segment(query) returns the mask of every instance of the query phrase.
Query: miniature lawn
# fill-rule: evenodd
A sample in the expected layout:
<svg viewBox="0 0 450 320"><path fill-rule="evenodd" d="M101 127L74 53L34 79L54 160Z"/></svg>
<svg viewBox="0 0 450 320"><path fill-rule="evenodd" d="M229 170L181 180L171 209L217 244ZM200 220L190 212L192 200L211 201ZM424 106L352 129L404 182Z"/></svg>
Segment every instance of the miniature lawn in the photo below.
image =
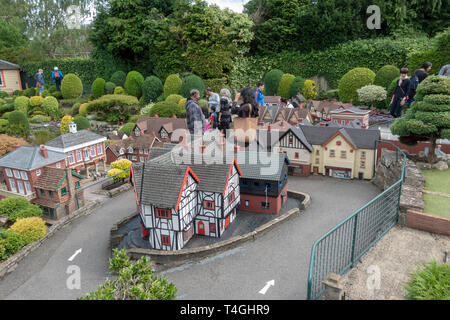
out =
<svg viewBox="0 0 450 320"><path fill-rule="evenodd" d="M422 172L426 179L425 190L442 192L443 193L450 194L450 169L445 170L441 171L436 169L430 170L423 170Z"/></svg>
<svg viewBox="0 0 450 320"><path fill-rule="evenodd" d="M424 211L425 213L450 219L450 198L445 197L437 195L429 194L425 194L424 192L423 196L425 207Z"/></svg>

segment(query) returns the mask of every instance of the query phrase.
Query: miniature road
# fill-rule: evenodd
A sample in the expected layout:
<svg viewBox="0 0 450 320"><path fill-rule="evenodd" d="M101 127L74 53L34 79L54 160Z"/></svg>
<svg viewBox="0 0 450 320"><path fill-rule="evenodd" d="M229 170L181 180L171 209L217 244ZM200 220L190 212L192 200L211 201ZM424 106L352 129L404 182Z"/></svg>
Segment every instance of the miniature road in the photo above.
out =
<svg viewBox="0 0 450 320"><path fill-rule="evenodd" d="M300 216L278 226L254 242L250 242L216 256L165 271L164 275L178 287L178 299L306 299L306 281L312 244L317 238L379 193L378 189L367 181L353 181L334 179L316 176L305 178L289 177L288 188L309 193L312 198L311 207ZM134 194L131 190L106 203L93 214L80 218L47 241L39 248L19 263L17 269L0 280L0 299L74 299L97 288L109 276L107 262L109 255L109 233L111 225L135 210ZM77 265L81 271L81 290L67 288L66 281L70 275L65 272L70 265ZM67 260L75 255L72 262Z"/></svg>

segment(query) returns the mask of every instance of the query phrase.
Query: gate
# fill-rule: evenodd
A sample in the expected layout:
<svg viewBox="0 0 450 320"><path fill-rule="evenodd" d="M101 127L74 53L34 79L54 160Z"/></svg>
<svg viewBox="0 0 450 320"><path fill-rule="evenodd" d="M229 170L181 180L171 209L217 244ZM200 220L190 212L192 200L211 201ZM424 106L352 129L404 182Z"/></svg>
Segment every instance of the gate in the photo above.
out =
<svg viewBox="0 0 450 320"><path fill-rule="evenodd" d="M377 150L378 143L387 143L395 146L396 150L396 160L399 161L399 154L402 154L402 171L400 179L384 191L348 217L317 240L313 245L311 253L309 273L308 276L308 289L307 300L314 300L320 297L325 289L322 282L329 273L343 274L357 262L361 257L365 253L393 227L397 223L402 185L405 174L406 155L394 144L387 141L377 140L375 143L375 150ZM375 151L374 168L377 162Z"/></svg>

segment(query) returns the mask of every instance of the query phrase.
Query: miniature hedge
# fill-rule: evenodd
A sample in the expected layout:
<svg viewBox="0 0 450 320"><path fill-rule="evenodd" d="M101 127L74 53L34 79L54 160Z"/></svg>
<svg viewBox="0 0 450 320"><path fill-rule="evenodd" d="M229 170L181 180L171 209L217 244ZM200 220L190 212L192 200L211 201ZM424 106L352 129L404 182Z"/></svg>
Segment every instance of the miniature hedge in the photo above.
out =
<svg viewBox="0 0 450 320"><path fill-rule="evenodd" d="M68 115L66 115L61 119L60 132L62 134L70 133L69 132L69 125L73 120L72 116Z"/></svg>
<svg viewBox="0 0 450 320"><path fill-rule="evenodd" d="M14 109L22 112L25 114L27 114L30 106L30 100L28 97L24 96L18 96L14 101Z"/></svg>
<svg viewBox="0 0 450 320"><path fill-rule="evenodd" d="M163 86L164 98L166 98L171 94L179 94L181 89L182 84L182 80L180 78L177 74L172 74L167 77Z"/></svg>
<svg viewBox="0 0 450 320"><path fill-rule="evenodd" d="M355 68L346 73L340 80L338 89L340 101L348 103L351 99L354 105L361 105L356 91L357 90L366 85L372 84L375 78L375 73L371 70L367 68Z"/></svg>
<svg viewBox="0 0 450 320"><path fill-rule="evenodd" d="M142 85L144 81L144 78L141 73L140 73L136 71L130 71L127 75L125 83L125 89L128 95L131 95L136 97L139 99L142 95Z"/></svg>
<svg viewBox="0 0 450 320"><path fill-rule="evenodd" d="M8 122L9 122L7 131L8 135L15 135L17 134L22 136L26 138L29 136L30 131L29 122L27 116L22 112L17 110L12 112L8 115Z"/></svg>
<svg viewBox="0 0 450 320"><path fill-rule="evenodd" d="M44 99L42 106L47 115L49 115L53 117L56 117L58 113L59 106L58 102L56 98L52 96L49 96Z"/></svg>
<svg viewBox="0 0 450 320"><path fill-rule="evenodd" d="M44 98L40 96L34 96L30 98L30 105L33 107L37 106L41 106L44 100Z"/></svg>
<svg viewBox="0 0 450 320"><path fill-rule="evenodd" d="M264 82L265 86L264 93L265 95L270 96L276 95L280 81L284 73L282 70L276 69L274 69L270 71L264 76Z"/></svg>
<svg viewBox="0 0 450 320"><path fill-rule="evenodd" d="M83 130L87 129L91 127L90 121L84 116L80 114L77 114L73 119L73 120L77 125L77 130Z"/></svg>
<svg viewBox="0 0 450 320"><path fill-rule="evenodd" d="M118 86L114 88L114 94L124 94L125 90L122 88L124 87Z"/></svg>
<svg viewBox="0 0 450 320"><path fill-rule="evenodd" d="M173 117L171 116L176 115L179 113L179 109L177 104L172 102L164 101L160 102L157 102L150 110L149 115L152 116L158 115L160 117Z"/></svg>
<svg viewBox="0 0 450 320"><path fill-rule="evenodd" d="M156 100L163 92L163 85L161 81L158 77L154 76L150 76L145 79L145 80L142 86L143 97L147 103L156 101Z"/></svg>
<svg viewBox="0 0 450 320"><path fill-rule="evenodd" d="M302 77L300 76L296 76L293 80L291 86L290 93L290 97L295 97L298 93L299 91L300 93L306 80Z"/></svg>
<svg viewBox="0 0 450 320"><path fill-rule="evenodd" d="M40 217L42 214L42 210L39 206L31 204L29 201L24 198L20 197L9 197L0 201L0 215L6 217L11 221L15 221L20 218L36 217Z"/></svg>
<svg viewBox="0 0 450 320"><path fill-rule="evenodd" d="M306 80L301 91L303 95L306 99L316 99L318 95L318 90L316 84L313 80Z"/></svg>
<svg viewBox="0 0 450 320"><path fill-rule="evenodd" d="M116 84L112 82L106 82L105 85L105 90L106 94L113 94L114 90L116 86Z"/></svg>
<svg viewBox="0 0 450 320"><path fill-rule="evenodd" d="M125 83L126 79L126 73L122 71L116 71L111 75L110 82L114 83L116 86L120 86L123 87Z"/></svg>
<svg viewBox="0 0 450 320"><path fill-rule="evenodd" d="M91 94L96 98L98 98L105 94L105 88L106 82L105 80L101 78L96 78L92 84L91 89Z"/></svg>
<svg viewBox="0 0 450 320"><path fill-rule="evenodd" d="M176 94L172 94L170 95L164 100L170 103L178 104L179 101L183 99L183 96Z"/></svg>
<svg viewBox="0 0 450 320"><path fill-rule="evenodd" d="M83 93L83 85L81 79L76 75L72 73L70 73L65 76L64 77L61 83L61 93L64 99L71 99L80 97Z"/></svg>
<svg viewBox="0 0 450 320"><path fill-rule="evenodd" d="M392 65L388 65L381 67L376 74L376 76L373 83L374 85L383 86L386 90L392 81L392 80L397 78L400 76L400 72L398 68Z"/></svg>
<svg viewBox="0 0 450 320"><path fill-rule="evenodd" d="M0 238L0 261L6 260L7 259L13 255L22 248L26 244L25 241L22 236L18 233L12 230L6 230L2 231L4 238Z"/></svg>

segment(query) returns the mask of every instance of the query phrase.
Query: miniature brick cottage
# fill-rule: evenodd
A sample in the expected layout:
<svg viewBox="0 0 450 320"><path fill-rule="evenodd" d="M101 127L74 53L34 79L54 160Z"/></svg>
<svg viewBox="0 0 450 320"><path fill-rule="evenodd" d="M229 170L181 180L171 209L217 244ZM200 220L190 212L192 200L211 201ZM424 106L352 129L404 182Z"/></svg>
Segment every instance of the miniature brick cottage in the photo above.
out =
<svg viewBox="0 0 450 320"><path fill-rule="evenodd" d="M109 144L106 148L106 156L107 158L106 163L109 164L117 160L123 159L127 159L133 162L144 162L148 159L150 151L153 147L162 147L163 143L155 136L147 134L145 134L138 136L132 136Z"/></svg>

